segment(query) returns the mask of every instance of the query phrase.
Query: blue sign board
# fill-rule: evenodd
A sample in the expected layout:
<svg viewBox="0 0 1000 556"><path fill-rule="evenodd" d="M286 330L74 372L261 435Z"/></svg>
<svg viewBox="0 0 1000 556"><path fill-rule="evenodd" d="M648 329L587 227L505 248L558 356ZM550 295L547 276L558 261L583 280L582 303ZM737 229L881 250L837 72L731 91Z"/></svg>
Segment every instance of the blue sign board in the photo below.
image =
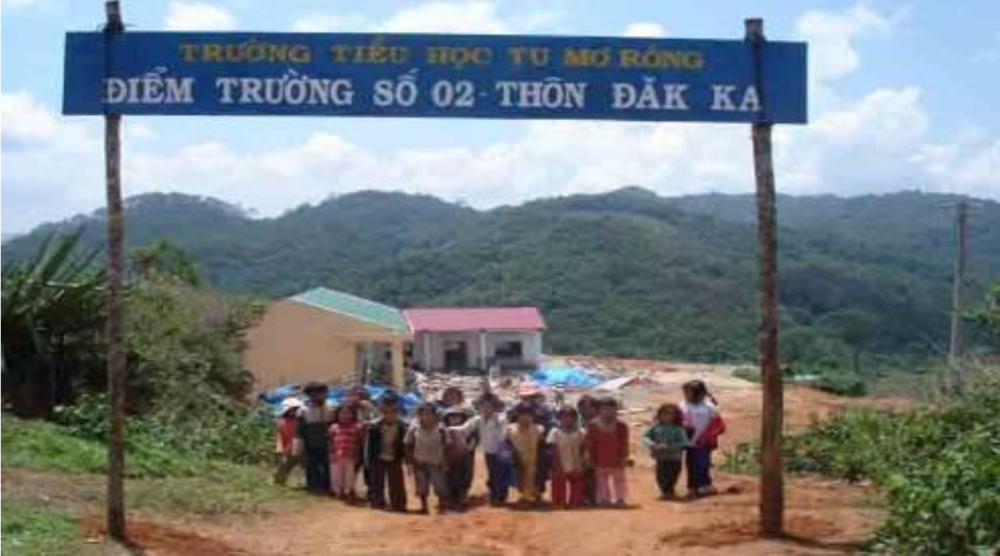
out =
<svg viewBox="0 0 1000 556"><path fill-rule="evenodd" d="M755 59L754 46L741 40L709 40L489 35L127 32L115 35L87 32L67 34L63 113L95 116L109 112L140 115L251 115L484 118L515 119L589 119L598 120L805 123L807 119L806 44L768 41L759 46L759 59Z"/></svg>

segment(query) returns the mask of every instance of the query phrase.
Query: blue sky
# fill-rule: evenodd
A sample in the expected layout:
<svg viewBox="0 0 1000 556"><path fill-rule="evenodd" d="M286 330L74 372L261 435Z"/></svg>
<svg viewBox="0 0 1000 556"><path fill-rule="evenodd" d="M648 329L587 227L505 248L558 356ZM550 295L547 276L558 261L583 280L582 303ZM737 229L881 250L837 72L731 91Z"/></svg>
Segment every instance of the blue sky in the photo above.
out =
<svg viewBox="0 0 1000 556"><path fill-rule="evenodd" d="M1000 111L995 108L1000 82L1000 1L951 1L632 1L494 0L401 2L228 0L220 2L123 0L126 22L135 30L188 29L267 31L402 31L663 36L703 38L740 38L744 16L764 16L769 37L810 42L811 96L810 126L779 128L775 135L778 190L798 194L832 193L849 195L917 188L1000 198ZM603 191L636 183L668 196L709 191L740 192L752 190L748 132L743 126L570 122L529 122L272 118L149 118L127 118L124 164L126 192L176 191L217 196L268 216L336 194L367 188L424 192L486 208L542 196ZM94 29L104 17L99 0L0 0L0 69L3 205L0 226L5 234L24 231L37 224L102 206L100 119L59 116L64 31Z"/></svg>

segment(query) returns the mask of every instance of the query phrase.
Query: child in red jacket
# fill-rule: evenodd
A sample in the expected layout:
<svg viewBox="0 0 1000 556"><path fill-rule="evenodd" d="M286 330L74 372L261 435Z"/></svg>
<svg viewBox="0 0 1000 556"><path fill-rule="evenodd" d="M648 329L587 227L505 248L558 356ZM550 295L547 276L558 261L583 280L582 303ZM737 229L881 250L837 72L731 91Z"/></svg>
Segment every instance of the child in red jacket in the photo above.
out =
<svg viewBox="0 0 1000 556"><path fill-rule="evenodd" d="M615 505L627 506L628 492L625 472L629 459L629 427L617 418L618 405L616 399L608 397L599 401L599 416L589 424L587 430L587 440L588 452L595 469L596 489L596 504L601 505L609 505L612 501L612 490Z"/></svg>
<svg viewBox="0 0 1000 556"><path fill-rule="evenodd" d="M294 448L298 413L303 404L298 398L287 398L281 402L281 414L276 422L275 435L275 460L276 468L274 476L274 483L280 485L285 485L291 471L297 463L298 457Z"/></svg>
<svg viewBox="0 0 1000 556"><path fill-rule="evenodd" d="M711 475L711 462L712 452L718 447L718 437L725 432L725 424L712 400L704 382L700 380L693 380L683 385L684 402L680 405L684 416L684 423L689 435L690 445L685 454L688 482L688 497L697 497L716 494Z"/></svg>

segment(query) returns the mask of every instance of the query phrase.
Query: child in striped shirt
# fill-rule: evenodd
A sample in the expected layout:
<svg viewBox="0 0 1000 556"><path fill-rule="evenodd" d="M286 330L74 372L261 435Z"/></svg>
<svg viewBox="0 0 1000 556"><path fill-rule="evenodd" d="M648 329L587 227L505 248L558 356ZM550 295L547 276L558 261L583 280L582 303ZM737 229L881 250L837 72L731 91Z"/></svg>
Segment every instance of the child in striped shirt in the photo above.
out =
<svg viewBox="0 0 1000 556"><path fill-rule="evenodd" d="M336 412L336 421L328 428L331 466L331 489L333 496L353 503L356 499L355 489L357 464L359 458L361 437L363 433L363 425L358 419L356 405L345 405L339 407Z"/></svg>

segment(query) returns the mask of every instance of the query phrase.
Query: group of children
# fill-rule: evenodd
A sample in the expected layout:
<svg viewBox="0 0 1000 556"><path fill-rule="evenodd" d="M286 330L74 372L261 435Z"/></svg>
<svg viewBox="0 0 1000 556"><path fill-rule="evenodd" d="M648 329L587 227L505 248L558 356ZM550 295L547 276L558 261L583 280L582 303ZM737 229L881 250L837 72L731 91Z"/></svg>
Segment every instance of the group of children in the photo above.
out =
<svg viewBox="0 0 1000 556"><path fill-rule="evenodd" d="M474 473L476 451L482 447L487 471L488 502L492 505L506 505L512 486L519 492L518 506L538 506L548 486L552 503L557 507L627 506L629 499L626 469L631 466L629 426L618 418L617 400L583 395L575 406L549 407L541 390L524 384L518 402L510 409L484 384L483 393L467 408L462 390L453 387L446 389L439 402L420 404L411 423L403 419L401 400L390 392L381 397L376 407L359 387L338 407L327 406L325 385L314 383L305 386L306 400L285 399L277 425L275 481L284 485L291 470L301 462L309 492L332 495L349 502L359 501L355 489L360 473L366 486L368 505L404 513L407 508L406 470L410 471L422 513L429 513L429 498L433 492L439 512L460 511L466 507ZM655 461L656 479L663 499L673 498L682 467L687 469L688 497L699 497L715 493L711 477L711 455L725 426L703 381L694 380L683 386L684 402L661 406L641 439Z"/></svg>

